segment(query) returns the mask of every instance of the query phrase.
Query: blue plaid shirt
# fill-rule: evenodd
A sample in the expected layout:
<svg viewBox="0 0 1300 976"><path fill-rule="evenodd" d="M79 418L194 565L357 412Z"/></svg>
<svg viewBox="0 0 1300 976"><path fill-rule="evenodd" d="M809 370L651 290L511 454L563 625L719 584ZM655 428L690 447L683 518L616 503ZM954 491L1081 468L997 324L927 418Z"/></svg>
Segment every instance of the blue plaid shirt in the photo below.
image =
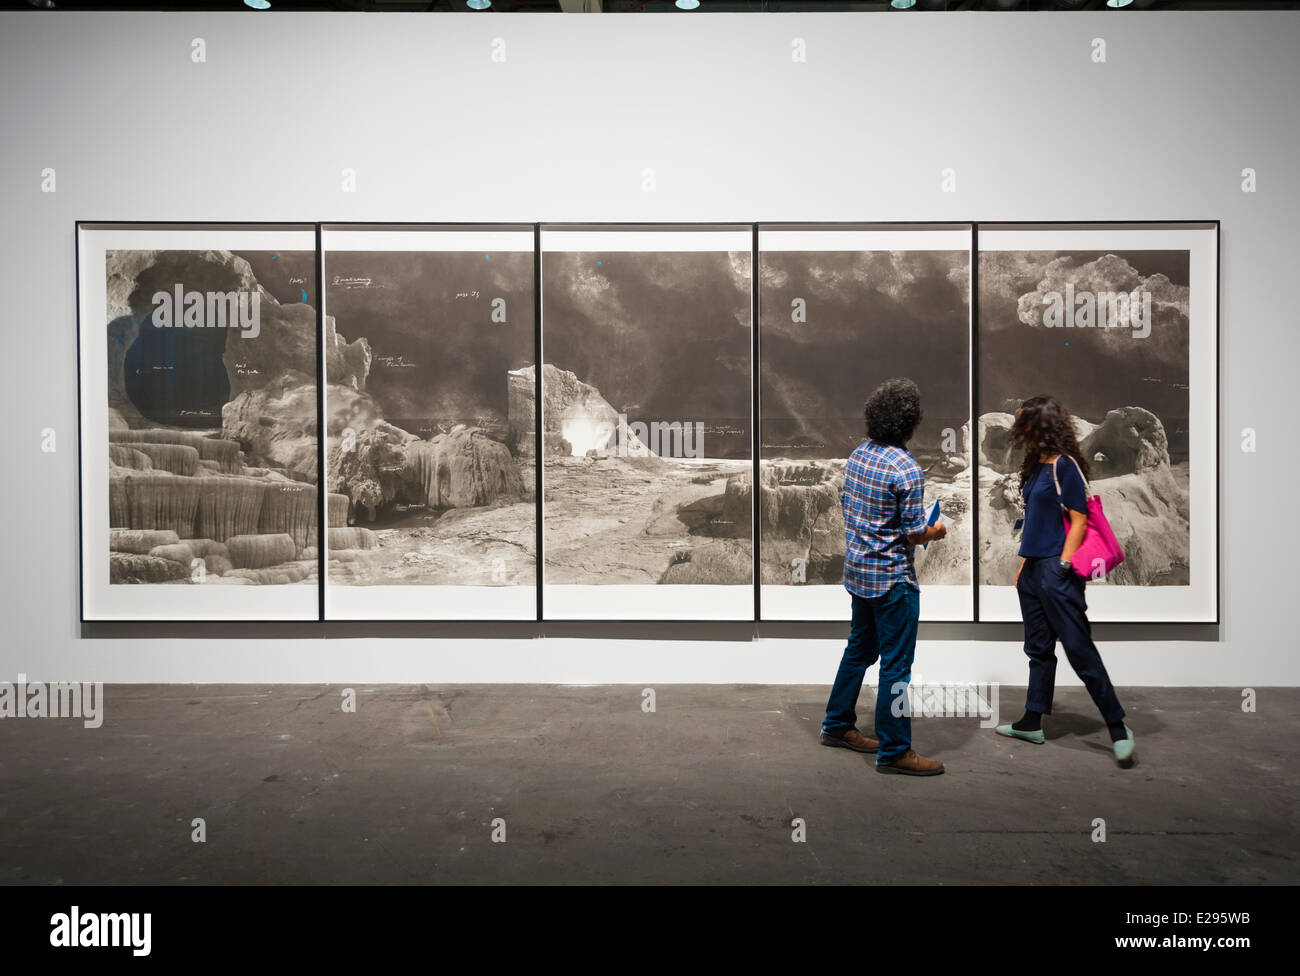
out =
<svg viewBox="0 0 1300 976"><path fill-rule="evenodd" d="M922 533L927 525L923 505L925 477L918 463L905 448L889 446L869 439L858 446L847 461L844 488L840 491L846 538L844 585L851 593L866 598L882 596L897 582L902 581L919 590L913 563L913 546L904 536Z"/></svg>

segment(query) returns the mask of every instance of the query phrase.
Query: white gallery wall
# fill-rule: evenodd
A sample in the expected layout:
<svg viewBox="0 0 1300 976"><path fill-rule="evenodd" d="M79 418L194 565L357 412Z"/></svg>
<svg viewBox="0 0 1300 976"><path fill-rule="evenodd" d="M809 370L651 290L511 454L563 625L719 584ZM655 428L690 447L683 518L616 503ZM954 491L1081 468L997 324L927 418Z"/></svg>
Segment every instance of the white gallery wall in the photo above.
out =
<svg viewBox="0 0 1300 976"><path fill-rule="evenodd" d="M79 617L75 221L812 221L1221 220L1221 624L1217 629L1147 626L1100 633L1103 654L1117 685L1300 685L1294 493L1300 468L1295 429L1300 372L1296 284L1300 255L1300 12L996 14L457 15L0 13L0 267L2 278L5 557L0 562L0 679L148 682L831 682L843 639L690 640L560 636L538 638L82 637ZM923 626L914 672L926 680L1025 682L1025 661L1013 626ZM1245 169L1255 171L1256 192L1242 192ZM1242 451L1243 429L1253 429L1256 451ZM355 191L344 192L344 169L355 172Z"/></svg>

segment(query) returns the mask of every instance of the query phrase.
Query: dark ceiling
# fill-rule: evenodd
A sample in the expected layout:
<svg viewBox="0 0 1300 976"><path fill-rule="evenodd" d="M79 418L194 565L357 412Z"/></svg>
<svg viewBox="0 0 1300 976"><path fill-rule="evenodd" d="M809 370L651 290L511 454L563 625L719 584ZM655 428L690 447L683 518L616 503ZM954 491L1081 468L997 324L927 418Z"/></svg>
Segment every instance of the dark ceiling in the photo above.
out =
<svg viewBox="0 0 1300 976"><path fill-rule="evenodd" d="M917 0L911 11L895 10L887 0L702 0L698 8L688 13L729 12L885 12L901 15L914 11L968 11L1015 12L1089 10L1107 10L1107 0ZM660 13L686 14L675 7L674 0L492 0L491 6L480 13L505 12L553 12ZM464 0L319 0L272 0L272 8L263 14L306 11L417 12L471 12ZM56 0L11 0L0 3L0 9L106 10L133 11L244 11L256 13L239 0L220 2L170 2L102 3ZM1237 10L1300 9L1300 0L1134 0L1116 13L1138 10Z"/></svg>

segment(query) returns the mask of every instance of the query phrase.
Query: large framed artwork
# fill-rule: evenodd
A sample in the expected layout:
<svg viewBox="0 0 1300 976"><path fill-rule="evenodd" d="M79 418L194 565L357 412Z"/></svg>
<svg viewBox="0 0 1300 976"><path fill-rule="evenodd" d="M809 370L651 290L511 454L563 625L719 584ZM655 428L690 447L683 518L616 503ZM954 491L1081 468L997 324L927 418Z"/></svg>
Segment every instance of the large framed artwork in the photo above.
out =
<svg viewBox="0 0 1300 976"><path fill-rule="evenodd" d="M752 226L623 226L542 226L541 233L543 508L543 615L549 619L752 619L754 611L752 521Z"/></svg>
<svg viewBox="0 0 1300 976"><path fill-rule="evenodd" d="M1031 395L1052 394L1074 415L1079 446L1091 469L1090 492L1098 495L1127 557L1119 567L1088 585L1089 616L1095 621L1215 622L1218 618L1217 310L1218 226L1214 223L1121 223L1113 224L980 224L978 233L979 549L979 615L981 620L1018 620L1019 608L1012 584L1017 562L1020 458L1006 438L1019 403Z"/></svg>
<svg viewBox="0 0 1300 976"><path fill-rule="evenodd" d="M1211 222L666 225L81 223L77 225L82 620L90 621L435 620L752 620L841 620L847 617L841 496L846 458L866 437L862 403L883 379L909 376L921 389L924 417L908 448L926 473L926 508L936 503L950 525L947 538L915 552L924 621L1016 621L1021 458L1009 441L1017 407L1029 396L1051 393L1071 411L1082 458L1127 558L1086 590L1093 621L1209 623L1218 622L1218 223Z"/></svg>
<svg viewBox="0 0 1300 976"><path fill-rule="evenodd" d="M316 620L319 613L316 252L314 226L85 224L77 230L80 379L82 620Z"/></svg>
<svg viewBox="0 0 1300 976"><path fill-rule="evenodd" d="M873 388L890 377L911 377L921 390L924 417L908 448L926 472L926 510L936 501L950 522L948 538L915 550L916 573L922 587L922 620L973 620L973 502L970 457L971 362L971 225L759 225L759 500L760 616L766 620L847 620L850 602L842 581L846 540L840 498L847 456L866 438L863 405Z"/></svg>
<svg viewBox="0 0 1300 976"><path fill-rule="evenodd" d="M537 611L534 228L530 226L324 225L321 230L324 316L327 517L325 607L326 619L535 619Z"/></svg>

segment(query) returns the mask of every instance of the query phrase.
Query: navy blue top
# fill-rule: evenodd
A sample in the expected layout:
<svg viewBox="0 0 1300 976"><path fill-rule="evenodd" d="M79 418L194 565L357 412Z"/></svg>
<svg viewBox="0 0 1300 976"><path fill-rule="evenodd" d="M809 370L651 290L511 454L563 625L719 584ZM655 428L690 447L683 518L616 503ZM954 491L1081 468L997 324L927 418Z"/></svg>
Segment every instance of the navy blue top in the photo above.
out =
<svg viewBox="0 0 1300 976"><path fill-rule="evenodd" d="M1040 462L1025 484L1022 493L1025 503L1025 518L1019 555L1023 557L1044 557L1059 558L1067 539L1060 506L1061 501L1071 510L1087 514L1087 503L1085 483L1072 460L1061 455L1055 462L1061 493L1059 502L1051 470L1047 464Z"/></svg>

